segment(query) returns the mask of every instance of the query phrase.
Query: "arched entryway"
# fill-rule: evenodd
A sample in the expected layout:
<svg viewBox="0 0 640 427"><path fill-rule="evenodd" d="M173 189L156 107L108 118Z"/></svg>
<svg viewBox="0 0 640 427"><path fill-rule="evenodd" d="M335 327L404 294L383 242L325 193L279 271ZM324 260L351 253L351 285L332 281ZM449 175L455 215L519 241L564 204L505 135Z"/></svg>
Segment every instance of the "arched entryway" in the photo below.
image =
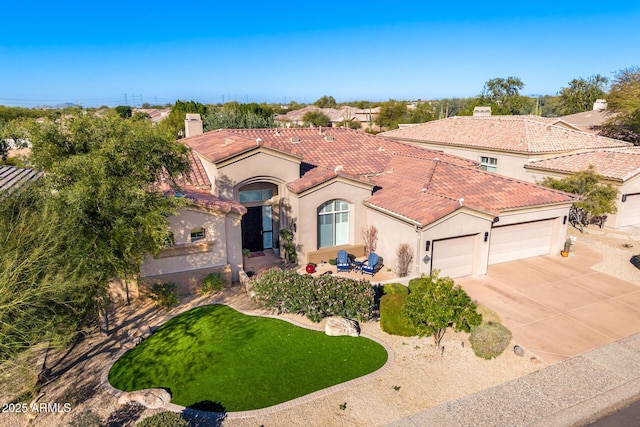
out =
<svg viewBox="0 0 640 427"><path fill-rule="evenodd" d="M254 182L239 187L238 192L238 201L246 207L247 211L242 218L241 226L242 228L242 245L243 249L247 249L251 252L255 252L276 247L278 227L278 211L277 207L278 193L278 185L267 182Z"/></svg>

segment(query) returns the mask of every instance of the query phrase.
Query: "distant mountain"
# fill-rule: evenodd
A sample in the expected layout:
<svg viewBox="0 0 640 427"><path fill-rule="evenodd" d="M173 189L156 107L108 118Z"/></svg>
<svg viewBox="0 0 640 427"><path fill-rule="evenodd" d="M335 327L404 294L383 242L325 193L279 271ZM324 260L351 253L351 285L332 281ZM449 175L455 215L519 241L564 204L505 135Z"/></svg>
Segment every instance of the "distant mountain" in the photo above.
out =
<svg viewBox="0 0 640 427"><path fill-rule="evenodd" d="M65 103L58 104L51 106L44 106L40 108L49 109L62 109L76 107L80 107L82 106L74 103L67 102Z"/></svg>

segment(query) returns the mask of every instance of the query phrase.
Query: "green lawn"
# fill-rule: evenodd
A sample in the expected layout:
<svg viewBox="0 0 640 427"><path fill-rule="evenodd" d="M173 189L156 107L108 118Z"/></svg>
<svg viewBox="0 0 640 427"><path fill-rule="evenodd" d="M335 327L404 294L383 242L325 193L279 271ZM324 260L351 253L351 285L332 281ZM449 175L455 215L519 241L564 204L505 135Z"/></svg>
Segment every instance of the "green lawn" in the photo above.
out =
<svg viewBox="0 0 640 427"><path fill-rule="evenodd" d="M257 409L277 404L340 383L365 375L382 367L387 359L386 350L376 342L362 337L330 337L321 332L298 327L282 320L244 315L224 305L211 305L191 310L167 322L145 341L122 356L114 365L109 374L109 381L116 388L127 391L156 387L169 389L172 394L172 402L180 405L212 410L237 411Z"/></svg>

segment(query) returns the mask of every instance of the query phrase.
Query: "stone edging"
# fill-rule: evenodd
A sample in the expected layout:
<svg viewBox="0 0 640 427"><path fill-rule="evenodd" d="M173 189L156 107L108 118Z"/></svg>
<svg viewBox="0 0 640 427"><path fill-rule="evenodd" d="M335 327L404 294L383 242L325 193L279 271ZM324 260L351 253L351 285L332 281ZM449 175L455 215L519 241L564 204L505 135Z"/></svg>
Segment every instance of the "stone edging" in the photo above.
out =
<svg viewBox="0 0 640 427"><path fill-rule="evenodd" d="M388 357L384 365L372 373L320 390L311 393L285 402L268 407L254 410L221 413L201 411L170 403L162 407L175 413L190 412L203 418L235 419L255 417L270 414L294 407L368 381L383 374L389 370L395 361L394 352L387 344L374 337L364 334L359 335L381 345L387 351ZM314 327L297 322L293 320L269 314L256 314L237 309L231 304L220 302L216 300L208 303L195 306L181 312L173 314L164 320L162 324L185 312L198 307L215 304L226 305L246 315L260 317L266 317L285 321L299 327L317 331L323 331L323 329ZM112 386L108 380L108 373L117 360L130 349L123 347L116 353L105 367L100 378L100 383L105 391L119 398L124 392Z"/></svg>

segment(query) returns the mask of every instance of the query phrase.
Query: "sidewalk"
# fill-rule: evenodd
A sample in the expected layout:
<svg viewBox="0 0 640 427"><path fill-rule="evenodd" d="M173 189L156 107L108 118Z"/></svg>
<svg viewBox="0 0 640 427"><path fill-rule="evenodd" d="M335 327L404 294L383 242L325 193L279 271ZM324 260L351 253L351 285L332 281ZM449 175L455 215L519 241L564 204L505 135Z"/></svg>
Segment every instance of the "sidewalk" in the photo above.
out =
<svg viewBox="0 0 640 427"><path fill-rule="evenodd" d="M525 426L548 427L583 426L600 417L625 406L640 397L640 334L636 334L599 348L565 360L540 371L454 401L448 402L392 423L392 427L437 426Z"/></svg>

